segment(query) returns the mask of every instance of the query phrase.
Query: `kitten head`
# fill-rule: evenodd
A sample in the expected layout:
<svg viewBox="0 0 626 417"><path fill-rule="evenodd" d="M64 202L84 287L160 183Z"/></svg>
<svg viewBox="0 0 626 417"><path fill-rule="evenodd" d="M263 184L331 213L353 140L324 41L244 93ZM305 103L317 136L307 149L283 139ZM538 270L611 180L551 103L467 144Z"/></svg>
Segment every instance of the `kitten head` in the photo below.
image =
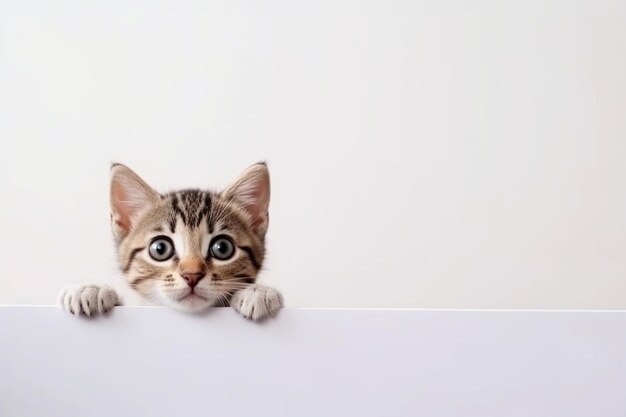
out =
<svg viewBox="0 0 626 417"><path fill-rule="evenodd" d="M213 305L226 302L234 292L254 282L264 260L264 239L268 224L268 209L270 194L269 171L263 162L250 167L230 186L220 193L194 189L184 190L161 194L153 189L128 167L117 163L112 166L110 195L112 229L117 248L119 263L127 281L134 290L157 303L189 311L199 311Z"/></svg>

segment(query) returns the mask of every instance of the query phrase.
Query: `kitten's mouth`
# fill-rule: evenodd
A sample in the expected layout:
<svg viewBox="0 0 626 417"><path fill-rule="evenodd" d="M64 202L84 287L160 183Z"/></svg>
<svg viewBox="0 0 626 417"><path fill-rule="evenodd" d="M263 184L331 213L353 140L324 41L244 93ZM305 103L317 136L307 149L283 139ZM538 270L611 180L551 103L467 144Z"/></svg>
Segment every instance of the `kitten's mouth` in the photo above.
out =
<svg viewBox="0 0 626 417"><path fill-rule="evenodd" d="M208 300L204 297L194 292L193 288L188 294L178 299L177 301L182 302L180 301L192 300L196 298L199 299L207 301L205 300Z"/></svg>

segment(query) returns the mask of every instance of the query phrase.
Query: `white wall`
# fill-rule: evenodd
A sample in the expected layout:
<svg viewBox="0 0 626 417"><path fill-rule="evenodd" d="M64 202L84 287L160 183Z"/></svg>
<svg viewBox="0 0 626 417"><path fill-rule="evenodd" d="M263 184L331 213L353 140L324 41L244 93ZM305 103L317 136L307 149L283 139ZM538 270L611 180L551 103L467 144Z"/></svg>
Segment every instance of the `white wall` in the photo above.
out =
<svg viewBox="0 0 626 417"><path fill-rule="evenodd" d="M0 303L52 303L60 287L71 282L121 282L115 266L108 226L108 165L113 159L129 164L157 188L224 185L250 163L268 158L273 177L269 255L264 281L283 290L288 306L352 307L626 308L626 24L626 7L624 1L527 1L507 2L449 0L299 1L117 1L97 2L0 0L1 47L0 64Z"/></svg>

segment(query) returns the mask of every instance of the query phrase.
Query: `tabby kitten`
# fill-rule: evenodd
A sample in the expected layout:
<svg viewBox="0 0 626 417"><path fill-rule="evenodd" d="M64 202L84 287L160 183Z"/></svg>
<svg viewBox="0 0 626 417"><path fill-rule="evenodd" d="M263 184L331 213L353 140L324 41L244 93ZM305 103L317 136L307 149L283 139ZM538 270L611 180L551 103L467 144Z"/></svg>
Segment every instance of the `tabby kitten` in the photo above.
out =
<svg viewBox="0 0 626 417"><path fill-rule="evenodd" d="M229 305L248 319L258 320L274 314L283 306L282 296L277 290L254 283L262 266L265 253L264 240L268 225L268 210L270 195L269 171L263 162L250 167L230 186L220 193L193 189L161 194L153 189L129 168L121 164L114 164L111 170L110 201L112 229L120 266L129 285L140 294L156 303L191 312L199 312L211 306ZM105 312L121 302L111 287L89 285L67 289L61 293L60 302L64 309L75 315L91 315Z"/></svg>

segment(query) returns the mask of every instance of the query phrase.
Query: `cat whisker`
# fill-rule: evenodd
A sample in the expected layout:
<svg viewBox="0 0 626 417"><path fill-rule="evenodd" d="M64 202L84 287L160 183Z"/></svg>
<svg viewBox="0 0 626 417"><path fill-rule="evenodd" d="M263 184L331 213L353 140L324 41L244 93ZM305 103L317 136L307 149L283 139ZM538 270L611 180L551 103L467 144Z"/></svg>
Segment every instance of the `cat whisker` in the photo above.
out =
<svg viewBox="0 0 626 417"><path fill-rule="evenodd" d="M218 293L217 296L218 296L218 300L220 304L226 306L230 306L230 301L228 297L230 296L230 294L226 295L227 294Z"/></svg>
<svg viewBox="0 0 626 417"><path fill-rule="evenodd" d="M239 283L212 283L215 285L211 285L214 287L219 288L240 287L243 287L249 284Z"/></svg>

